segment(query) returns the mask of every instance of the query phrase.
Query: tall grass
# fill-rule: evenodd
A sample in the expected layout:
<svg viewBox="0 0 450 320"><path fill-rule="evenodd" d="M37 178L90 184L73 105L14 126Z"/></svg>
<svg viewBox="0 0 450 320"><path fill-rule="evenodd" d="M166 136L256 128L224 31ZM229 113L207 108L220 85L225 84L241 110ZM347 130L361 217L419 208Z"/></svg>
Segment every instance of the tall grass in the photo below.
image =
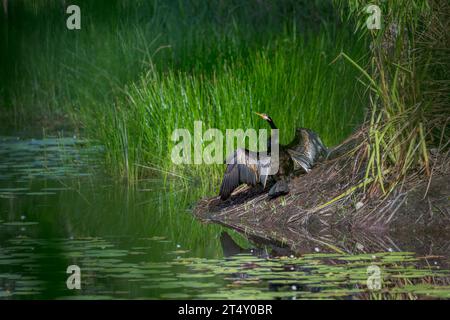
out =
<svg viewBox="0 0 450 320"><path fill-rule="evenodd" d="M370 120L367 124L368 139L364 145L367 160L366 179L372 180L372 191L379 191L383 194L389 193L410 174L420 172L431 176L430 149L435 148L439 153L448 149L449 98L450 80L448 71L450 67L448 51L449 37L446 30L450 13L450 5L445 2L430 0L379 2L375 1L381 8L383 24L381 29L369 32L364 27L364 10L366 3L362 1L337 1L344 15L354 18L359 32L371 38L372 56L368 65L361 65L344 55L364 76L364 80L371 89L370 99L371 103Z"/></svg>
<svg viewBox="0 0 450 320"><path fill-rule="evenodd" d="M295 127L304 126L317 131L328 146L337 143L349 134L363 120L365 88L357 82L358 72L344 62L331 63L339 53L344 52L360 63L364 64L367 45L339 23L330 2L322 1L196 1L79 1L72 2L80 5L82 14L82 30L70 31L65 28L66 15L60 2L12 1L8 18L0 16L6 37L1 42L3 56L0 92L0 108L15 115L16 124L27 123L40 116L67 115L91 137L97 139L106 146L108 167L113 174L126 177L131 181L156 172L163 172L188 179L196 176L214 184L223 166L174 166L170 160L170 153L173 143L169 138L176 127L192 130L195 119L203 121L204 128L259 128L267 125L255 118L251 111L268 112L281 129L281 142L289 142Z"/></svg>
<svg viewBox="0 0 450 320"><path fill-rule="evenodd" d="M112 0L75 0L70 3L81 7L81 30L71 31L66 28L66 2L51 0L18 0L9 2L8 17L0 9L0 107L3 114L13 114L17 127L42 117L60 113L65 114L79 106L113 102L125 85L138 79L141 74L149 71L150 65L160 70L183 69L211 70L217 64L236 55L244 55L252 48L265 44L276 35L294 26L286 21L297 21L296 27L299 31L311 26L318 27L322 18L312 16L319 11L326 17L330 16L330 5L319 1L300 1L286 0L274 2L253 0L244 2L215 0L206 2L195 0L180 1L176 0L157 1L147 0L132 1Z"/></svg>
<svg viewBox="0 0 450 320"><path fill-rule="evenodd" d="M175 129L186 128L193 134L194 121L203 121L203 130L218 128L224 133L226 129L239 128L267 128L267 124L253 115L254 111L265 112L271 115L281 131L281 143L290 142L296 127L306 126L318 132L329 146L347 137L362 120L364 109L362 105L361 89L356 82L358 72L344 63L329 64L343 50L347 50L351 56L361 58L365 49L362 44L349 45L352 40L351 35L333 34L325 30L319 35L306 35L301 38L280 38L260 50L255 50L244 57L237 57L230 61L225 61L210 72L197 71L189 72L179 71L151 72L128 87L126 97L113 106L105 105L96 107L93 112L85 111L87 121L94 119L95 123L88 124L86 128L94 128L94 134L107 145L109 163L114 164L118 174L125 175L132 180L153 170L173 173L177 175L202 177L207 181L214 181L223 170L222 166L207 166L203 165L177 166L171 162L170 155L174 143L170 138Z"/></svg>

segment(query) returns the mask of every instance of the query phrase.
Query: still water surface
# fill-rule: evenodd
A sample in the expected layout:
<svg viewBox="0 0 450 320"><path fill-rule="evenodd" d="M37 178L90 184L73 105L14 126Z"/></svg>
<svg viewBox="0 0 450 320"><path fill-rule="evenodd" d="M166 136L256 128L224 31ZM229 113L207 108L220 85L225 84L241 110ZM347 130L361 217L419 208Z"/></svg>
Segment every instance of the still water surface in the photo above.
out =
<svg viewBox="0 0 450 320"><path fill-rule="evenodd" d="M191 298L294 299L385 299L450 298L450 287L447 254L450 242L439 243L442 254L425 254L418 248L417 252L409 252L397 247L381 252L352 252L341 254L317 250L298 256L290 255L272 256L270 248L250 241L236 232L215 225L199 223L188 211L203 192L187 187L178 181L146 180L132 187L101 174L101 160L102 148L75 138L24 139L15 137L0 137L0 299L105 299L120 298L143 299ZM81 268L81 290L69 290L66 285L67 269L72 264Z"/></svg>

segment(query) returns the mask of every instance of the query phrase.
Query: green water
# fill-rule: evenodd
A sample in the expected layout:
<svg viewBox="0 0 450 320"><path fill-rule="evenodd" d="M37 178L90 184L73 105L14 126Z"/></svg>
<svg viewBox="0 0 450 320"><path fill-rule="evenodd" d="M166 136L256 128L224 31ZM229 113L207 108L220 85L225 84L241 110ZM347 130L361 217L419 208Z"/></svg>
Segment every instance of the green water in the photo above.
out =
<svg viewBox="0 0 450 320"><path fill-rule="evenodd" d="M386 299L450 298L450 285L447 258L448 242L433 243L434 251L430 249L430 243L396 246L382 252L361 252L349 250L345 255L316 249L296 257L288 248L277 248L278 254L273 256L274 246L250 241L238 233L216 225L200 223L191 216L190 209L202 195L200 187L188 187L178 180L149 179L130 187L125 182L115 180L102 174L101 165L102 148L76 138L21 139L13 137L0 137L0 299L109 299L116 298L147 299L187 298L300 299ZM81 271L81 289L67 289L66 281L69 276L66 272L69 265L78 265ZM367 288L374 267L380 271L380 290ZM392 239L383 239L387 244Z"/></svg>

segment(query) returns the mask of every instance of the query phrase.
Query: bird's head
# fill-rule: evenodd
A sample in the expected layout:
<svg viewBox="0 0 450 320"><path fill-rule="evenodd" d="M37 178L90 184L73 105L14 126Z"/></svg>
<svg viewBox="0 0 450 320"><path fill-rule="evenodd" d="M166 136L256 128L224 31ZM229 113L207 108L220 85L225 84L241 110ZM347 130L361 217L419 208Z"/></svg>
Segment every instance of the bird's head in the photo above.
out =
<svg viewBox="0 0 450 320"><path fill-rule="evenodd" d="M264 113L259 113L255 112L255 114L256 114L269 123L271 128L273 129L277 129L276 124L275 126L274 122L271 117Z"/></svg>
<svg viewBox="0 0 450 320"><path fill-rule="evenodd" d="M273 121L267 114L263 113L254 112L255 114L259 116L263 119L269 122L273 122Z"/></svg>

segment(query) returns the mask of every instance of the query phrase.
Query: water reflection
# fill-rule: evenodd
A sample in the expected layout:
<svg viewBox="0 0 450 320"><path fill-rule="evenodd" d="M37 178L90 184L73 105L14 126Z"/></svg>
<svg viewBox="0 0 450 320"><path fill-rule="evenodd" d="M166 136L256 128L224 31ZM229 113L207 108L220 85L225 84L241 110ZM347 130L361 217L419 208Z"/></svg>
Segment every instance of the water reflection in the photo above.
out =
<svg viewBox="0 0 450 320"><path fill-rule="evenodd" d="M176 181L167 183L157 180L143 181L133 189L100 174L97 156L102 149L72 138L33 140L5 138L0 140L0 276L0 298L7 299L38 298L75 299L146 298L211 298L279 299L334 298L341 299L450 297L446 259L448 255L448 242L435 242L423 235L420 247L409 237L394 240L384 236L375 239L367 235L353 235L323 230L313 235L306 232L291 231L294 236L283 244L247 231L244 226L233 226L238 232L211 224L204 224L194 219L187 210L203 194L203 190L188 190L183 184ZM66 286L67 266L75 264L81 267L81 290L68 290ZM378 266L381 271L382 290L376 292L367 288L368 266Z"/></svg>

